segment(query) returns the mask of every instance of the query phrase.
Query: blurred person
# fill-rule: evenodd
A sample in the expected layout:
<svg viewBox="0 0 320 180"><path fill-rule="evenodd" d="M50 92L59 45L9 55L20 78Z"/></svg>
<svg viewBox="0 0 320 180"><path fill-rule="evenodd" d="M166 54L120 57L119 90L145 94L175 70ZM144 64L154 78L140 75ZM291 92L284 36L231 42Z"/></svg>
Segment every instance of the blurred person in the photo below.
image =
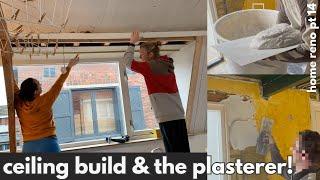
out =
<svg viewBox="0 0 320 180"><path fill-rule="evenodd" d="M295 143L291 149L292 150L293 164L293 173L290 175L288 172L288 167L284 167L282 170L283 174L282 175L285 179L290 180L316 180L320 179L320 136L318 132L313 131L309 130L304 130L306 131L299 132L299 135L296 140ZM265 139L269 144L271 154L272 162L275 163L283 163L286 161L282 157L278 148L272 136L266 134Z"/></svg>

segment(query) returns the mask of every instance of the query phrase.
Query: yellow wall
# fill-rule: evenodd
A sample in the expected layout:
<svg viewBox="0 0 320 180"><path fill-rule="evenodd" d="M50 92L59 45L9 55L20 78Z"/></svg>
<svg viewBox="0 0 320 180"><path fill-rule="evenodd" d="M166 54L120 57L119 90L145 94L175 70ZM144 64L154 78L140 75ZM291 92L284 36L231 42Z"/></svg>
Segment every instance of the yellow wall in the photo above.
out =
<svg viewBox="0 0 320 180"><path fill-rule="evenodd" d="M246 0L244 4L244 9L252 9L253 2L254 3L264 3L265 9L276 9L276 0Z"/></svg>
<svg viewBox="0 0 320 180"><path fill-rule="evenodd" d="M274 120L274 123L272 131L274 137L283 157L291 155L290 147L292 146L294 142L298 132L306 129L310 129L311 125L311 119L310 114L311 114L309 94L307 92L293 89L289 89L276 94L269 98L269 100L265 100L261 95L260 86L258 83L227 79L218 77L214 77L210 76L212 77L208 77L208 90L216 90L229 93L248 96L252 98L255 111L255 119L257 123L257 127L259 127L261 123L261 119L265 116Z"/></svg>

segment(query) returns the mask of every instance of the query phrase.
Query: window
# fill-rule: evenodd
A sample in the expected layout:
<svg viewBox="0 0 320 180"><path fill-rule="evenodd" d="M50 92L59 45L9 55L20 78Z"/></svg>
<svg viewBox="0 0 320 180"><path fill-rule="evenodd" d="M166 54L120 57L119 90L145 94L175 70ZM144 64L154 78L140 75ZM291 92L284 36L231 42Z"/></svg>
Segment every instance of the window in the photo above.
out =
<svg viewBox="0 0 320 180"><path fill-rule="evenodd" d="M118 88L114 87L106 87L104 88L88 88L65 90L61 92L53 107L54 114L58 139L60 143L72 142L91 139L104 138L107 136L118 136L123 134L121 124L122 119L120 111L121 107L117 100Z"/></svg>
<svg viewBox="0 0 320 180"><path fill-rule="evenodd" d="M1 144L0 147L0 151L4 151L9 149L9 144Z"/></svg>
<svg viewBox="0 0 320 180"><path fill-rule="evenodd" d="M112 92L102 91L98 92L96 92L96 98L95 96L96 105L96 109L98 129L98 133L109 132L115 132L117 128L116 127L116 122L115 114L114 101Z"/></svg>
<svg viewBox="0 0 320 180"><path fill-rule="evenodd" d="M93 122L92 113L91 108L92 110L91 101L91 93L89 92L74 92L73 94L72 92L73 102L74 117L75 129L75 135L78 136L85 135L89 135L94 133L93 128Z"/></svg>
<svg viewBox="0 0 320 180"><path fill-rule="evenodd" d="M115 114L115 109L114 97L114 89L102 89L100 90L90 90L72 91L72 96L74 117L75 131L75 135L79 137L96 135L103 134L112 134L116 133L121 134L117 131L118 129L117 124Z"/></svg>
<svg viewBox="0 0 320 180"><path fill-rule="evenodd" d="M53 112L56 128L59 143L65 143L76 142L94 139L103 139L107 136L117 136L124 135L125 126L128 126L127 121L124 117L124 110L122 93L123 93L120 83L119 63L93 63L91 64L79 64L74 67L65 83L63 88L53 107ZM154 116L143 76L132 71L129 71L130 76L128 85L129 89L130 102L125 102L130 104L134 130L143 130L156 128L158 127ZM37 79L41 84L44 93L48 91L61 73L56 74L56 70L61 68L62 65L51 65L49 67L38 65L29 65L27 66L16 66L15 70L20 73L17 77L18 84L29 77ZM57 78L45 78L54 76ZM7 131L5 136L9 137Z"/></svg>
<svg viewBox="0 0 320 180"><path fill-rule="evenodd" d="M50 77L51 78L56 76L56 69L52 67L50 68L44 68L44 77Z"/></svg>

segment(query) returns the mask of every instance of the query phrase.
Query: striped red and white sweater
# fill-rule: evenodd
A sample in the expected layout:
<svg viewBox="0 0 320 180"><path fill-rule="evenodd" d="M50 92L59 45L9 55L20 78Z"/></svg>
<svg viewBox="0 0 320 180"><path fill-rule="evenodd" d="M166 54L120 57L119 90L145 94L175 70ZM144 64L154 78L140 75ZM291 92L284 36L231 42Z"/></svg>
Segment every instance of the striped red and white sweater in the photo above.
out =
<svg viewBox="0 0 320 180"><path fill-rule="evenodd" d="M307 3L314 3L318 8L319 0L279 0L280 5L279 8L279 13L277 23L284 23L291 24L292 27L298 30L300 30L302 38L302 42L299 47L295 49L275 56L270 58L272 60L276 60L294 62L302 62L311 61L314 59L310 59L310 43L311 39L310 34L315 31L309 26L308 20L308 15L307 10L308 12Z"/></svg>
<svg viewBox="0 0 320 180"><path fill-rule="evenodd" d="M135 72L140 73L144 77L148 91L152 107L153 110L158 123L166 122L176 120L183 119L185 118L185 114L177 86L175 74L173 72L160 74L153 71L149 62L138 61L134 59L134 46L129 46L124 56L124 59L128 68ZM168 61L171 59L167 56L161 56L157 61Z"/></svg>

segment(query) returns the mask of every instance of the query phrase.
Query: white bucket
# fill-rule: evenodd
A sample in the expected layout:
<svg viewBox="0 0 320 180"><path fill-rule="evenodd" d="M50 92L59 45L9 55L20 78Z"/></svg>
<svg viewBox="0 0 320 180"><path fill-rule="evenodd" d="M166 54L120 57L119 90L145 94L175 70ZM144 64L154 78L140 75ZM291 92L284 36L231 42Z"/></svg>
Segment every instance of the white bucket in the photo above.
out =
<svg viewBox="0 0 320 180"><path fill-rule="evenodd" d="M252 36L275 25L277 21L278 14L279 12L274 10L258 9L251 9L249 10L243 10L234 12L226 15L217 20L214 26L214 33L218 43L234 40L247 37ZM261 61L244 66L241 66L234 62L227 59L225 59L227 63L227 73L238 74L269 74L278 73L282 74L286 73L287 69L287 63L276 61Z"/></svg>

